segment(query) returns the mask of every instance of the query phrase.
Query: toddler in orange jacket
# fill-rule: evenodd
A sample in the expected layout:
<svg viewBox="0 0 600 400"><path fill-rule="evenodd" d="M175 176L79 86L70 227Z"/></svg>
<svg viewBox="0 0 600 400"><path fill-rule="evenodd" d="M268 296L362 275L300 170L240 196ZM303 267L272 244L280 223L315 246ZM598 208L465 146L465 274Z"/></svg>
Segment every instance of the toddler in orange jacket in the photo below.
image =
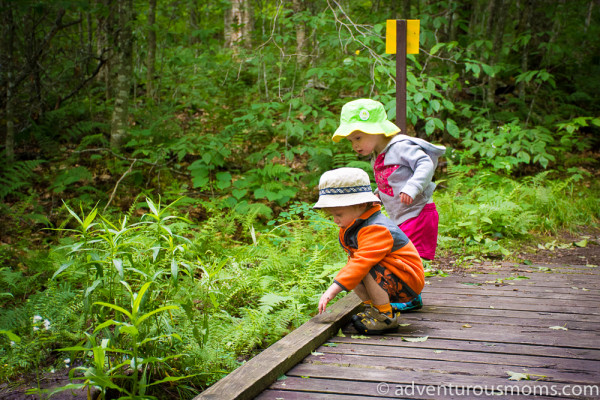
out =
<svg viewBox="0 0 600 400"><path fill-rule="evenodd" d="M321 176L319 187L319 199L313 208L323 208L331 215L340 229L339 236L340 243L349 256L347 264L339 271L333 283L320 298L318 309L320 313L324 312L329 301L343 290L349 291L353 290L366 305L366 310L352 317L355 328L362 334L380 334L396 330L398 326L398 313L394 314L391 303L403 303L416 298L424 287L424 270L419 254L410 240L394 222L381 213L380 199L373 194L367 173L357 168L341 168L328 171Z"/></svg>

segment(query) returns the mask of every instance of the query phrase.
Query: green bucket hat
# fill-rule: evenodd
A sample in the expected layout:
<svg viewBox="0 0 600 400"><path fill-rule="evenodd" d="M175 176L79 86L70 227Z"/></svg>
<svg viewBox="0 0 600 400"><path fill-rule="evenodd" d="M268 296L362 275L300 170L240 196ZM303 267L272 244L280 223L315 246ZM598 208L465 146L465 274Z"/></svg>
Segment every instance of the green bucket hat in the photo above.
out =
<svg viewBox="0 0 600 400"><path fill-rule="evenodd" d="M332 138L333 142L339 142L342 138L346 137L355 131L361 131L368 134L383 134L388 137L399 133L400 129L392 122L387 120L387 115L383 104L377 101L369 99L359 99L346 103L342 108L340 125L335 132Z"/></svg>

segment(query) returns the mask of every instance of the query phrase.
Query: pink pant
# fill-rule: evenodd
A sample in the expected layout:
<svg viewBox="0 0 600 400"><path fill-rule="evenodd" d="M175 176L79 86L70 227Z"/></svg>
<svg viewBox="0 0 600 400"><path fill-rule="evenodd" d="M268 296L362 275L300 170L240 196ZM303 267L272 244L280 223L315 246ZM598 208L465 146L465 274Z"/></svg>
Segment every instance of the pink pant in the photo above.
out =
<svg viewBox="0 0 600 400"><path fill-rule="evenodd" d="M434 259L437 245L439 215L434 203L428 203L417 217L412 218L402 223L399 227L408 237L412 242L418 251L421 258L432 260Z"/></svg>

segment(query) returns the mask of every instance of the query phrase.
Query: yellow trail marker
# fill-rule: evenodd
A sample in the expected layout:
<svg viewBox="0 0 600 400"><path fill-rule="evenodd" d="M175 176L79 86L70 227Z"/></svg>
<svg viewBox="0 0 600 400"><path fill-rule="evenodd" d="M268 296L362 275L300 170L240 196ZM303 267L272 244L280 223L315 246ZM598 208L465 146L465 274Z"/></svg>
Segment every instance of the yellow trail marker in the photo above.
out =
<svg viewBox="0 0 600 400"><path fill-rule="evenodd" d="M406 20L407 26L406 44L407 54L418 54L419 50L419 42L420 20ZM396 36L397 38L396 29L396 20L386 20L386 54L396 54Z"/></svg>

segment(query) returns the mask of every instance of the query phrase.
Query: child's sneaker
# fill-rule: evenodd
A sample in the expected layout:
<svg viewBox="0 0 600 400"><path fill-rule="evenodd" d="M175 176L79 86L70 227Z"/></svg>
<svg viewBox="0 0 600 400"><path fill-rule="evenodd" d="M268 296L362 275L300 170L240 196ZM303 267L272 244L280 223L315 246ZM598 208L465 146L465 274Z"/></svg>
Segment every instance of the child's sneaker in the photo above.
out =
<svg viewBox="0 0 600 400"><path fill-rule="evenodd" d="M363 312L352 317L352 323L360 334L378 335L390 332L396 331L399 325L398 320L396 316L390 318L386 315L381 313L377 308L371 306Z"/></svg>
<svg viewBox="0 0 600 400"><path fill-rule="evenodd" d="M394 312L400 312L415 311L421 309L423 306L421 295L420 294L410 301L403 303L391 303L392 308Z"/></svg>
<svg viewBox="0 0 600 400"><path fill-rule="evenodd" d="M367 310L372 307L369 303L369 305L363 303L364 307L363 311L359 312L356 314L351 316L351 320L353 324L355 321L359 321L367 316L366 311Z"/></svg>

